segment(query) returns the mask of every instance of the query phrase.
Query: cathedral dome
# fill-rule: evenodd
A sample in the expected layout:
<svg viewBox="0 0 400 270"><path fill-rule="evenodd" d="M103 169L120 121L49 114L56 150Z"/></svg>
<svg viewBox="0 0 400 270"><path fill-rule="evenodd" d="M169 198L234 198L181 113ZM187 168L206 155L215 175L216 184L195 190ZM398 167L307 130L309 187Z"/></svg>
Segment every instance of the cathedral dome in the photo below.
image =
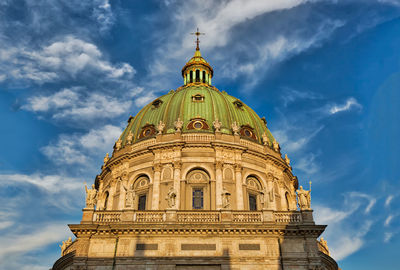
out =
<svg viewBox="0 0 400 270"><path fill-rule="evenodd" d="M218 122L220 125L218 132L225 134L234 134L236 126L236 132L242 137L258 143L263 143L271 146L275 140L267 127L265 118L261 118L248 106L238 99L228 94L224 91L220 91L211 84L211 79L213 75L213 69L209 64L201 55L199 48L197 47L194 55L185 65L182 70L182 75L184 79L184 85L154 100L143 108L135 117L131 117L128 121L128 125L120 137L120 143L122 147L127 144L129 144L154 137L158 134L170 134L175 133L176 129L175 125L178 120L182 122L181 133L215 133L215 128L214 123ZM158 128L161 123L162 131Z"/></svg>
<svg viewBox="0 0 400 270"><path fill-rule="evenodd" d="M167 94L156 99L144 107L134 118L130 118L129 123L127 127L121 136L122 146L126 144L127 139L130 133L133 133L132 143L148 138L154 137L158 133L157 127L161 121L165 126L161 134L170 134L175 132L175 122L179 119L183 122L182 133L214 133L215 129L212 123L217 120L221 123L220 132L226 134L233 134L232 126L235 121L240 129L239 133L242 137L262 144L262 134L266 134L270 144L275 140L266 126L266 121L262 119L248 106L238 99L211 86L200 83L198 84L191 84L176 90L172 90Z"/></svg>

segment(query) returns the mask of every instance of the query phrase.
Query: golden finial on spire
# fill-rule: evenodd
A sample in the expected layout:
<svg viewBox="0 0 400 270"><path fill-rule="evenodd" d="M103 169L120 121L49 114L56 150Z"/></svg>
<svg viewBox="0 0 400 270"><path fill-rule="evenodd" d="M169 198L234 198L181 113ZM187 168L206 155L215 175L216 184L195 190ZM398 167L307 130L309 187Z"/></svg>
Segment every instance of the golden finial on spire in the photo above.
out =
<svg viewBox="0 0 400 270"><path fill-rule="evenodd" d="M196 50L199 51L199 42L200 44L199 37L201 35L205 35L205 33L203 33L199 32L199 28L197 28L197 31L193 33L190 34L195 35L197 36L196 45L197 43Z"/></svg>

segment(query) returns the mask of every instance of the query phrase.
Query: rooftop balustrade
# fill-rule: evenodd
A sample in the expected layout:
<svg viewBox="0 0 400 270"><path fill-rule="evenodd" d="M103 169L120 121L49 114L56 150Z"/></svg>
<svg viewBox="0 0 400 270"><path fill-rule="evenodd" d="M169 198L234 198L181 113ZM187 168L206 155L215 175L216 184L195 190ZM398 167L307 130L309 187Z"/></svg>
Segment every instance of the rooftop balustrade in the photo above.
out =
<svg viewBox="0 0 400 270"><path fill-rule="evenodd" d="M178 210L156 210L140 211L132 210L110 211L100 211L84 209L84 217L82 223L102 224L119 223L134 223L143 224L150 223L169 224L173 223L180 224L208 224L212 223L251 224L261 224L265 223L280 224L301 224L307 222L313 222L309 212L307 215L299 211L247 211L225 210L200 210L196 211Z"/></svg>

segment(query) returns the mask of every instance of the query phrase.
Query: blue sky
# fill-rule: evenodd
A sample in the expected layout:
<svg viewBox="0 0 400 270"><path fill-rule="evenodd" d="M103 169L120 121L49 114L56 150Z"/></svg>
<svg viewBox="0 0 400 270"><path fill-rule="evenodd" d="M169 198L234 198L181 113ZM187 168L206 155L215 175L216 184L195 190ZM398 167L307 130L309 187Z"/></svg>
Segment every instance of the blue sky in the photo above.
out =
<svg viewBox="0 0 400 270"><path fill-rule="evenodd" d="M48 269L59 256L59 243L71 235L66 224L79 223L84 202L84 181L92 182L98 173L105 153L112 151L112 146L126 125L126 120L152 99L182 85L180 70L194 52L194 40L190 33L198 27L207 34L202 37L200 46L203 55L215 69L213 85L242 100L267 119L268 126L291 160L294 172L305 187L312 180L312 205L317 223L329 225L324 235L333 254L343 269L396 269L396 256L400 247L400 176L396 173L399 166L400 108L400 0L280 0L186 1L30 0L0 0L0 269Z"/></svg>

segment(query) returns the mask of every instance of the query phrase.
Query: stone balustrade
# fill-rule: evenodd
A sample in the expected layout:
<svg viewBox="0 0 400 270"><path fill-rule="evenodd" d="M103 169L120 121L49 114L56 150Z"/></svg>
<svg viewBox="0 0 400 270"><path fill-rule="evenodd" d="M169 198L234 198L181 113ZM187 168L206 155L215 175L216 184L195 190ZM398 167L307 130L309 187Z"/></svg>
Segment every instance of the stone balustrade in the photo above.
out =
<svg viewBox="0 0 400 270"><path fill-rule="evenodd" d="M274 212L275 220L276 223L301 223L302 221L302 216L300 212L291 212L283 211L281 212Z"/></svg>
<svg viewBox="0 0 400 270"><path fill-rule="evenodd" d="M300 224L304 222L303 213L298 211L270 211L266 210L262 211L257 211L213 210L186 211L170 210L164 210L156 211L152 210L144 211L129 210L115 211L97 211L93 210L93 215L88 215L88 210L85 210L86 212L82 221L84 223L93 223L97 224L112 223L188 223L192 224L211 223L238 223L249 224L264 223L287 224Z"/></svg>

